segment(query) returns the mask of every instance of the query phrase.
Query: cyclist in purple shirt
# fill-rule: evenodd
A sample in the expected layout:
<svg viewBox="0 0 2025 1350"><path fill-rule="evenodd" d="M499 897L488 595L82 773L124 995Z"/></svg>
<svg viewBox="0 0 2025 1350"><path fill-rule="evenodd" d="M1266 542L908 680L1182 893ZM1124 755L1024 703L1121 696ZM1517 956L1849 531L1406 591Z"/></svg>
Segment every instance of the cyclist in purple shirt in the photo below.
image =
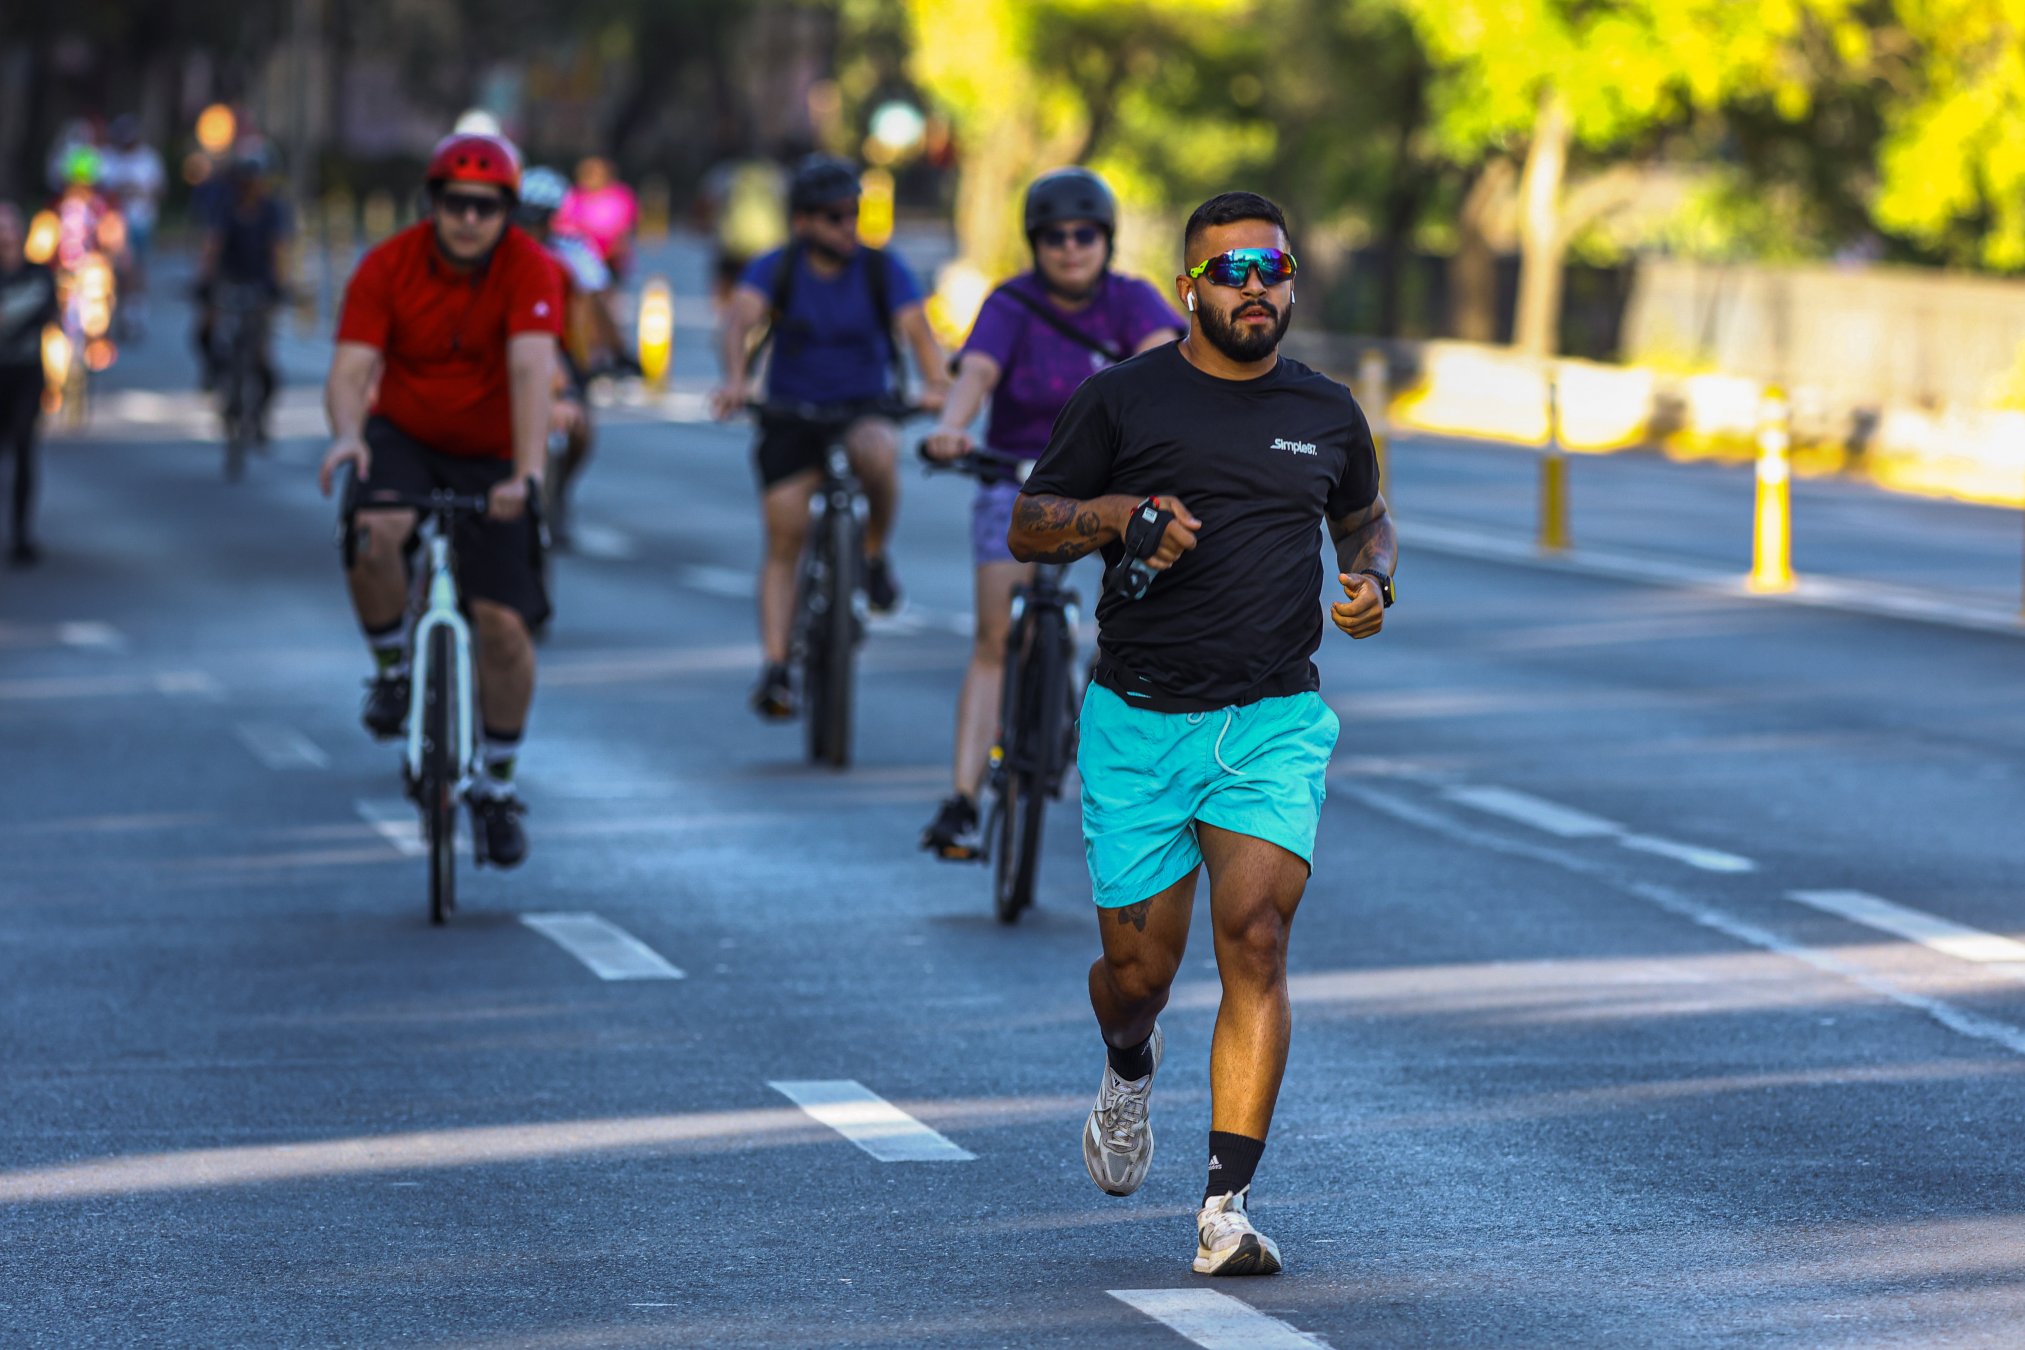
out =
<svg viewBox="0 0 2025 1350"><path fill-rule="evenodd" d="M1139 352L1173 341L1187 331L1187 323L1150 283L1110 271L1117 212L1115 197L1100 177L1083 168L1065 168L1041 176L1028 189L1023 217L1035 267L998 287L986 301L957 360L957 379L923 448L932 458L954 460L974 448L967 428L987 398L992 402L984 443L998 455L1033 461L1046 449L1056 416L1082 382L1093 373ZM1013 590L1031 576L1032 566L1015 561L1006 543L1018 482L1010 480L980 485L971 509L976 614L974 647L958 704L953 792L922 835L922 849L948 860L974 860L980 853L976 800L997 722Z"/></svg>

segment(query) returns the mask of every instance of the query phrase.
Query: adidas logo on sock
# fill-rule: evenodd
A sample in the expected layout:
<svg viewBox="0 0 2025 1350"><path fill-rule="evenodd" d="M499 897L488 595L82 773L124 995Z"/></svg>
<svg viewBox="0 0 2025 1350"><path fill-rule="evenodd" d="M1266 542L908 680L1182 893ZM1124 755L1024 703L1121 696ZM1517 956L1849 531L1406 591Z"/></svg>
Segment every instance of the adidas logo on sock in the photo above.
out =
<svg viewBox="0 0 2025 1350"><path fill-rule="evenodd" d="M1209 1170L1220 1170L1221 1166L1219 1159L1213 1154L1209 1161L1208 1166Z"/></svg>

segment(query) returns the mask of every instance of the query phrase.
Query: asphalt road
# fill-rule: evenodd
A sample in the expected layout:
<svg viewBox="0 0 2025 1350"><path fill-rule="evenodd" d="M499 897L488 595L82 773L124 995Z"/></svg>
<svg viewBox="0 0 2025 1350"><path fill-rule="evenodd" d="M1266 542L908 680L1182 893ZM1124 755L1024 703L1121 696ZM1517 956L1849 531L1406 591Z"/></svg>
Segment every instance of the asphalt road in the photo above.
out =
<svg viewBox="0 0 2025 1350"><path fill-rule="evenodd" d="M842 776L802 765L797 730L760 727L741 703L758 658L745 593L757 546L744 432L614 408L581 499L587 551L565 559L524 773L534 854L516 874L465 874L463 911L432 930L390 756L355 725L366 658L345 610L313 466L316 343L296 340L279 444L229 487L170 323L112 373L90 427L49 447L45 567L0 585L0 1345L583 1346L1210 1345L1724 1345L2015 1345L2025 1313L2025 945L2017 944L2025 724L2016 636L1527 563L1494 547L1525 534L1523 458L1450 444L1399 452L1403 597L1379 640L1324 644L1323 687L1345 718L1314 878L1293 942L1296 1045L1254 1210L1288 1254L1283 1277L1211 1286L1187 1271L1207 1120L1206 1050L1218 989L1206 945L1191 955L1167 1028L1152 1178L1124 1201L1091 1187L1075 1141L1102 1063L1082 984L1095 939L1072 808L1053 816L1039 909L1013 930L992 921L982 872L925 861L912 844L943 789L968 590L963 485L911 477L896 558L911 608L867 645L858 766ZM1694 550L1736 488L1717 471L1631 459L1579 466L1577 535L1642 558L1720 568L1731 555ZM1937 561L1933 593L2000 603L1998 524L1977 553L1972 511L1835 488L1879 547ZM608 980L527 917L589 913L682 975ZM687 346L676 409L692 406L705 357Z"/></svg>

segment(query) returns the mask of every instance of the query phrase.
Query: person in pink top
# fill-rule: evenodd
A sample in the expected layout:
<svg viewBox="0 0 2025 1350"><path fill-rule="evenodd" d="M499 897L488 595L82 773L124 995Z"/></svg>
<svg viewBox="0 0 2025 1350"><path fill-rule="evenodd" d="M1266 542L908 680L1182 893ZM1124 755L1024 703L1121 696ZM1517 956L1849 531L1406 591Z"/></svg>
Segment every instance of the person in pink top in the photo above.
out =
<svg viewBox="0 0 2025 1350"><path fill-rule="evenodd" d="M630 188L618 180L609 161L599 156L587 156L577 166L575 183L556 216L554 227L558 233L589 239L616 276L623 276L629 269L638 214L637 198Z"/></svg>

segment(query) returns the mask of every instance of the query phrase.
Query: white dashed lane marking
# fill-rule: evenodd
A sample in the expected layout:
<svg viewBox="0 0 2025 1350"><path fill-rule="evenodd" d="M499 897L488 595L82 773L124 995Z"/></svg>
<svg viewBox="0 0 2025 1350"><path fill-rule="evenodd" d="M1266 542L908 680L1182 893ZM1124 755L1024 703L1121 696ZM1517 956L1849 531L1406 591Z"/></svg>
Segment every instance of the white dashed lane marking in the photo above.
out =
<svg viewBox="0 0 2025 1350"><path fill-rule="evenodd" d="M303 734L282 724L261 722L243 722L234 727L237 737L264 767L282 771L326 768L329 762L327 755Z"/></svg>
<svg viewBox="0 0 2025 1350"><path fill-rule="evenodd" d="M1206 1289L1107 1290L1112 1297L1170 1328L1193 1344L1213 1350L1326 1350L1326 1343L1260 1311L1234 1297Z"/></svg>
<svg viewBox="0 0 2025 1350"><path fill-rule="evenodd" d="M381 800L360 799L355 802L355 808L360 817L373 827L376 832L404 856L419 857L426 853L426 844L422 836L419 812L413 804L403 799Z"/></svg>
<svg viewBox="0 0 2025 1350"><path fill-rule="evenodd" d="M1755 872L1756 864L1748 858L1710 848L1632 832L1619 823L1521 791L1491 785L1466 785L1448 788L1443 795L1449 800L1566 839L1611 839L1628 849L1671 859L1704 871L1732 874Z"/></svg>
<svg viewBox="0 0 2025 1350"><path fill-rule="evenodd" d="M950 1162L974 1160L975 1156L854 1080L773 1081L769 1085L800 1107L808 1116L836 1131L872 1157L883 1162Z"/></svg>
<svg viewBox="0 0 2025 1350"><path fill-rule="evenodd" d="M2025 979L2025 943L1964 925L1860 891L1847 890L1789 891L1789 898L1798 903L1906 939L1953 958L1987 965L2012 978Z"/></svg>
<svg viewBox="0 0 2025 1350"><path fill-rule="evenodd" d="M523 924L549 938L605 981L684 979L684 973L639 939L596 914L576 912L572 913L531 913L520 916Z"/></svg>

